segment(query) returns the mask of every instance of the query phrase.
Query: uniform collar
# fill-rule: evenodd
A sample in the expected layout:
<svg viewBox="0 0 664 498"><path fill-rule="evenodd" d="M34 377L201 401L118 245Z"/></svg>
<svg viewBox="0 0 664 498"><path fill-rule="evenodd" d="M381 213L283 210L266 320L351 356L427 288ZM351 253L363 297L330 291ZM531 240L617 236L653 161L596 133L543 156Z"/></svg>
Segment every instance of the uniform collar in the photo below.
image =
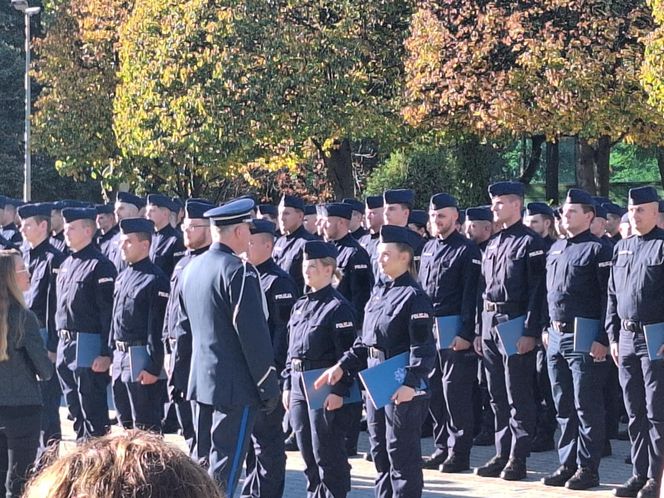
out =
<svg viewBox="0 0 664 498"><path fill-rule="evenodd" d="M13 230L18 231L18 229L15 223L13 222L3 226L2 227L3 230Z"/></svg>
<svg viewBox="0 0 664 498"><path fill-rule="evenodd" d="M164 235L169 234L173 231L175 230L171 225L169 222L166 226L165 226L160 230L156 231L157 234Z"/></svg>
<svg viewBox="0 0 664 498"><path fill-rule="evenodd" d="M33 248L30 249L30 254L33 255L40 254L46 252L47 247L50 243L49 244L49 239L47 236L47 238L43 240L43 241Z"/></svg>
<svg viewBox="0 0 664 498"><path fill-rule="evenodd" d="M660 229L657 225L651 231L646 234L641 236L636 236L640 239L645 240L650 240L660 238L664 238L664 230Z"/></svg>
<svg viewBox="0 0 664 498"><path fill-rule="evenodd" d="M89 244L80 250L72 253L71 255L75 258L82 258L87 256L95 252L94 246L92 242L89 243Z"/></svg>
<svg viewBox="0 0 664 498"><path fill-rule="evenodd" d="M273 268L276 264L273 259L272 257L268 258L268 259L256 266L256 269L262 274Z"/></svg>
<svg viewBox="0 0 664 498"><path fill-rule="evenodd" d="M407 271L392 281L388 281L386 285L387 288L395 287L399 287L410 286L414 284L414 280L409 271Z"/></svg>
<svg viewBox="0 0 664 498"><path fill-rule="evenodd" d="M454 229L446 238L438 237L436 238L439 240L443 242L448 243L455 240L456 239L460 239L458 238L463 237L459 232L458 230Z"/></svg>
<svg viewBox="0 0 664 498"><path fill-rule="evenodd" d="M522 218L520 219L510 226L504 229L502 229L500 233L508 233L515 232L520 230L524 227Z"/></svg>
<svg viewBox="0 0 664 498"><path fill-rule="evenodd" d="M119 224L116 224L104 234L102 234L102 237L107 238L113 237L116 234L120 232Z"/></svg>
<svg viewBox="0 0 664 498"><path fill-rule="evenodd" d="M189 250L188 253L190 255L196 256L201 254L209 250L210 246L211 245L207 245L193 250Z"/></svg>
<svg viewBox="0 0 664 498"><path fill-rule="evenodd" d="M128 265L136 270L140 270L144 269L150 265L151 261L149 257L150 256L148 256L144 258L135 263L131 264Z"/></svg>
<svg viewBox="0 0 664 498"><path fill-rule="evenodd" d="M353 242L355 240L349 232L345 236L339 239L334 241L334 244L338 246L346 246L352 244L352 240Z"/></svg>
<svg viewBox="0 0 664 498"><path fill-rule="evenodd" d="M593 237L590 231L590 229L588 229L581 232L573 237L568 238L568 241L572 243L585 242L589 240L592 240Z"/></svg>
<svg viewBox="0 0 664 498"><path fill-rule="evenodd" d="M304 225L300 225L295 231L290 234L286 235L287 239L289 240L297 237L298 238L303 237L306 230L304 227Z"/></svg>
<svg viewBox="0 0 664 498"><path fill-rule="evenodd" d="M210 246L209 250L214 251L221 252L225 252L231 254L235 254L233 250L228 246L225 244L219 242L215 242Z"/></svg>
<svg viewBox="0 0 664 498"><path fill-rule="evenodd" d="M317 291L313 291L306 294L307 299L314 300L318 300L323 299L330 295L333 291L333 286L330 284Z"/></svg>

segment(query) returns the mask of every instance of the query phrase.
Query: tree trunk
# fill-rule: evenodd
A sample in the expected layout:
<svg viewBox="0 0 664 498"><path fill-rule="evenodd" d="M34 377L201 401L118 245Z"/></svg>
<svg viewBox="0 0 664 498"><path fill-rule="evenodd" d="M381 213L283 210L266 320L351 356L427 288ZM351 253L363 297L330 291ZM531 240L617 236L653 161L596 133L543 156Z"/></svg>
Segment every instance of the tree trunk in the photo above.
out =
<svg viewBox="0 0 664 498"><path fill-rule="evenodd" d="M595 181L594 164L595 166L595 149L584 139L578 139L578 145L579 149L578 160L576 165L577 181L578 186L592 195L596 195L597 189Z"/></svg>
<svg viewBox="0 0 664 498"><path fill-rule="evenodd" d="M656 154L658 167L660 175L660 181L663 188L664 188L664 148L660 147L656 147Z"/></svg>
<svg viewBox="0 0 664 498"><path fill-rule="evenodd" d="M527 165L518 181L527 184L531 182L536 173L541 161L541 150L542 146L545 142L545 135L533 135L531 138L531 151L529 160Z"/></svg>
<svg viewBox="0 0 664 498"><path fill-rule="evenodd" d="M599 137L595 151L596 177L596 182L600 196L608 197L609 193L610 161L610 156L611 144L610 137L606 136Z"/></svg>
<svg viewBox="0 0 664 498"><path fill-rule="evenodd" d="M551 202L557 206L559 203L559 146L558 142L546 142L546 179L545 196L546 200Z"/></svg>
<svg viewBox="0 0 664 498"><path fill-rule="evenodd" d="M347 137L342 139L335 139L329 153L323 155L325 165L327 169L328 177L332 183L335 199L340 200L345 197L355 197L352 164L351 145Z"/></svg>

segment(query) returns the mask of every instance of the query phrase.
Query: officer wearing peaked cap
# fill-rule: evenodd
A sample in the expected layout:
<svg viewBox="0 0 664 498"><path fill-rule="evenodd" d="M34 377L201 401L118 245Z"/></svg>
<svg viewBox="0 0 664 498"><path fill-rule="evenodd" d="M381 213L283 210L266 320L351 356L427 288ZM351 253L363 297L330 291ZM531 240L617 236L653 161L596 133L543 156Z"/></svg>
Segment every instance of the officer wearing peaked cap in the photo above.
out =
<svg viewBox="0 0 664 498"><path fill-rule="evenodd" d="M658 205L659 200L656 190L650 186L630 189L628 212L634 235L617 243L614 250L612 271L609 281L606 327L610 342L611 354L619 368L619 375L624 397L625 406L629 419L628 430L630 438L633 475L626 483L614 489L615 496L637 496L641 498L658 497L664 453L664 436L661 421L664 417L664 361L650 360L645 338L645 326L664 322L664 309L660 298L664 292L664 230L657 227ZM662 347L657 353L662 354Z"/></svg>
<svg viewBox="0 0 664 498"><path fill-rule="evenodd" d="M267 219L254 220L247 256L249 260L256 268L260 276L261 286L266 298L268 311L268 326L270 331L275 357L276 369L281 372L285 366L288 347L288 331L287 326L291 311L299 293L296 288L293 278L276 264L271 256L275 240L276 225ZM281 498L284 492L286 459L282 424L285 411L280 404L272 413L258 413L252 434L246 464L246 476L242 492L242 498Z"/></svg>
<svg viewBox="0 0 664 498"><path fill-rule="evenodd" d="M495 221L502 225L502 230L493 236L486 250L482 266L482 276L484 281L483 310L478 324L482 335L475 342L476 351L482 355L495 417L495 434L496 456L484 465L476 469L476 473L483 477L501 477L506 480L523 480L526 476L526 459L531 449L531 442L535 427L535 407L532 396L536 357L534 349L542 330L542 305L544 301L545 281L545 259L544 244L540 236L523 225L521 214L523 206L524 186L519 182L498 182L489 187ZM508 356L495 328L499 323L525 316L525 324L522 336L517 343L518 354Z"/></svg>
<svg viewBox="0 0 664 498"><path fill-rule="evenodd" d="M150 256L153 262L163 270L169 279L177 262L177 261L184 256L185 250L181 232L175 229L170 223L173 206L171 199L164 195L160 194L150 194L147 198L147 202L146 217L154 222L155 232L150 250Z"/></svg>
<svg viewBox="0 0 664 498"><path fill-rule="evenodd" d="M109 429L107 398L108 372L111 362L111 354L109 348L109 334L113 303L113 291L116 272L111 262L94 248L93 239L96 229L96 210L92 208L65 208L62 213L65 223L65 237L71 253L61 265L56 282L57 301L55 325L59 338L56 365L59 378L70 413L74 419L74 429L79 440L104 435ZM100 335L99 351L92 351L97 355L90 367L77 367L77 344L81 333Z"/></svg>
<svg viewBox="0 0 664 498"><path fill-rule="evenodd" d="M278 207L279 225L280 229L283 234L277 241L274 248L273 258L277 264L294 278L300 293L304 291L304 280L302 274L303 247L308 240L316 240L316 236L308 232L303 225L305 205L301 198L290 195L283 195Z"/></svg>
<svg viewBox="0 0 664 498"><path fill-rule="evenodd" d="M211 243L210 225L208 220L204 218L204 213L213 208L213 204L188 200L185 205L185 218L181 227L184 237L184 243L187 248L187 254L178 261L171 276L170 283L170 292L164 320L163 336L165 352L171 356L168 363L169 395L170 400L174 405L183 436L193 457L200 461L193 423L192 403L185 398L191 366L191 349L192 339L190 334L179 326L179 294L182 282L182 273L184 269L193 259L207 251ZM204 451L205 459L209 453L209 445Z"/></svg>
<svg viewBox="0 0 664 498"><path fill-rule="evenodd" d="M126 428L137 428L159 432L161 428L161 391L164 382L160 378L163 367L164 354L162 336L164 314L169 295L169 283L163 271L150 260L149 255L154 226L151 221L143 218L127 218L120 222L121 237L120 248L123 258L128 264L128 268L119 275L115 283L114 300L110 346L113 351L112 378L113 382L113 396L119 422ZM148 361L141 367L133 366L132 355L139 349L145 349ZM138 375L133 378L132 365Z"/></svg>
<svg viewBox="0 0 664 498"><path fill-rule="evenodd" d="M481 255L478 247L455 229L458 216L458 206L455 197L442 193L432 196L430 203L430 214L432 229L436 237L426 243L422 252L419 280L424 290L432 300L435 318L459 316L460 326L449 344L438 343L438 364L433 374L438 376L437 382L442 384L440 392L432 392L431 403L431 412L434 422L435 453L425 462L425 468L440 468L445 472L460 472L468 469L473 432L472 390L477 371L477 357L472 346L475 336L475 321L477 297L477 286L480 273ZM451 452L448 456L448 445Z"/></svg>
<svg viewBox="0 0 664 498"><path fill-rule="evenodd" d="M210 219L213 243L209 250L192 260L183 270L180 294L181 316L180 325L192 338L192 368L189 380L187 398L197 403L196 422L197 443L210 442L209 472L228 496L233 496L241 471L257 410L262 407L267 413L274 409L279 399L278 378L274 364L274 355L265 314L260 312L266 308L257 271L238 256L248 250L254 202L248 198L232 201L206 212L205 217Z"/></svg>

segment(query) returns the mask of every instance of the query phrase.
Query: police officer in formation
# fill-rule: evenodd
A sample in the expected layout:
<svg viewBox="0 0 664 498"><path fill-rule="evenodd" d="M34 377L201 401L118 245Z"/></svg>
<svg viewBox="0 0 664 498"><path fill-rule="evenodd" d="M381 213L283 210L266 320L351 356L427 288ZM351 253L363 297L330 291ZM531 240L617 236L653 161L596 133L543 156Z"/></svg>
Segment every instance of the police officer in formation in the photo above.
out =
<svg viewBox="0 0 664 498"><path fill-rule="evenodd" d="M150 259L170 278L171 275L178 260L184 256L185 252L185 248L182 239L182 233L171 224L171 215L174 210L180 208L175 206L170 198L162 194L149 194L147 197L146 217L154 223L155 232L150 250Z"/></svg>
<svg viewBox="0 0 664 498"><path fill-rule="evenodd" d="M96 210L92 208L65 208L62 213L65 223L65 239L71 253L60 266L57 279L57 303L55 317L55 327L59 336L56 366L61 385L69 411L74 420L74 429L78 440L103 435L109 430L109 421L107 401L108 372L111 364L111 352L109 346L109 335L113 305L113 294L116 272L111 262L94 248L93 240L96 230ZM91 366L79 366L77 360L77 345L80 333L100 335L98 350L93 352L94 359Z"/></svg>
<svg viewBox="0 0 664 498"><path fill-rule="evenodd" d="M116 278L110 342L110 346L113 351L112 376L113 397L119 421L124 428L138 428L157 432L161 430L161 391L163 382L160 378L163 367L164 352L162 340L162 334L164 315L169 295L169 283L165 273L149 258L154 226L152 221L142 218L127 218L120 222L120 249L128 267ZM133 366L132 348L146 348L146 364L139 366Z"/></svg>
<svg viewBox="0 0 664 498"><path fill-rule="evenodd" d="M167 366L169 399L174 405L183 436L192 456L197 460L208 457L209 447L205 455L198 455L196 449L196 437L193 422L192 404L186 397L189 374L191 367L191 335L179 325L179 295L182 281L181 277L183 269L195 258L208 250L211 244L210 223L204 216L205 212L215 207L212 203L188 200L185 204L185 217L181 227L184 237L184 243L187 250L185 256L178 261L171 276L170 283L170 292L165 315L163 331L164 350L169 359Z"/></svg>
<svg viewBox="0 0 664 498"><path fill-rule="evenodd" d="M99 204L95 206L97 213L97 219L96 221L99 232L96 243L101 253L110 260L113 258L114 254L113 239L119 234L120 230L119 223L115 220L114 208L114 204Z"/></svg>
<svg viewBox="0 0 664 498"><path fill-rule="evenodd" d="M133 218L138 217L140 212L145 206L145 201L140 197L128 192L118 192L114 206L114 212L117 224L125 218ZM119 229L112 238L108 248L109 258L113 263L119 273L127 267L127 262L123 260L120 248L120 234Z"/></svg>
<svg viewBox="0 0 664 498"><path fill-rule="evenodd" d="M28 245L28 250L22 255L30 276L30 290L24 295L26 304L30 310L34 312L38 320L48 353L49 358L55 363L58 341L55 325L56 299L56 278L65 256L49 243L51 212L51 203L42 203L22 206L18 210L21 221L21 232ZM55 374L49 381L40 381L43 404L40 451L52 445L57 445L61 439L61 429L59 411L62 392L57 376Z"/></svg>
<svg viewBox="0 0 664 498"><path fill-rule="evenodd" d="M65 242L64 235L64 219L62 215L62 211L66 206L64 201L57 201L52 204L51 215L51 226L50 243L58 250L64 254L69 255L69 250Z"/></svg>
<svg viewBox="0 0 664 498"><path fill-rule="evenodd" d="M287 325L291 315L291 311L299 293L292 277L278 266L272 258L276 231L276 225L268 219L254 220L247 255L249 262L254 265L259 274L261 287L266 299L268 312L267 320L274 353L274 361L278 372L282 372L285 367L288 348L288 330ZM282 433L282 424L285 411L281 403L271 413L261 412L257 414L246 459L246 476L242 492L242 498L280 498L284 493L286 460L284 438L280 437Z"/></svg>
<svg viewBox="0 0 664 498"><path fill-rule="evenodd" d="M365 205L364 203L353 198L344 198L342 202L351 206L352 210L352 213L349 225L349 232L354 239L359 241L363 237L369 233L368 229L364 227Z"/></svg>
<svg viewBox="0 0 664 498"><path fill-rule="evenodd" d="M21 233L15 223L16 215L16 209L20 201L4 196L0 195L0 235L7 240L16 246L20 246L22 241Z"/></svg>
<svg viewBox="0 0 664 498"><path fill-rule="evenodd" d="M367 252L369 256L373 273L374 282L378 282L381 274L377 259L377 246L379 242L380 230L384 222L383 209L384 211L384 203L383 196L367 196L365 203L366 206L365 211L366 222L368 229L368 233L359 239L360 244Z"/></svg>
<svg viewBox="0 0 664 498"><path fill-rule="evenodd" d="M472 403L473 385L477 372L477 357L474 350L476 303L481 260L480 251L476 244L459 233L456 228L459 212L457 200L448 194L441 193L433 196L430 202L430 219L435 238L427 242L423 248L419 277L419 282L432 301L434 318L458 316L460 325L450 343L438 343L437 365L433 375L438 376L441 387L431 394L431 413L434 420L434 436L435 452L424 464L425 468L440 468L444 472L460 472L469 469L470 450L472 446L474 425Z"/></svg>
<svg viewBox="0 0 664 498"><path fill-rule="evenodd" d="M279 402L279 389L271 339L266 318L266 308L257 271L239 256L247 251L250 240L251 214L255 203L249 199L238 199L206 212L204 216L210 220L213 243L208 251L194 258L183 270L180 293L181 317L180 324L192 338L192 365L188 385L187 398L197 403L195 423L198 447L209 447L209 472L228 496L233 496L240 476L258 409L271 412Z"/></svg>
<svg viewBox="0 0 664 498"><path fill-rule="evenodd" d="M308 496L312 498L344 498L350 490L350 467L348 463L344 439L348 422L348 411L343 408L343 397L348 393L349 382L341 382L335 385L320 409L309 409L303 379L303 371L332 367L351 346L357 337L354 307L332 285L336 273L338 252L333 244L321 241L307 241L304 246L303 273L305 283L309 291L295 303L288 325L289 333L289 345L286 366L284 370L283 405L290 414L290 419L305 466Z"/></svg>

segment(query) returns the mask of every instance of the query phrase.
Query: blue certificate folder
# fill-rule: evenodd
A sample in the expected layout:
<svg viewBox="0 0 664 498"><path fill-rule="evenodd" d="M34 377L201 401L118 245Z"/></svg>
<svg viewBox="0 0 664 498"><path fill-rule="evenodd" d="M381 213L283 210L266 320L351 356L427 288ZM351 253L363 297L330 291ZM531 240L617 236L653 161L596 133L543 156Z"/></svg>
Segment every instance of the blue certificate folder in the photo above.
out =
<svg viewBox="0 0 664 498"><path fill-rule="evenodd" d="M147 366L152 362L146 346L131 346L129 349L129 360L131 375L131 381L136 382L141 371L146 369ZM167 377L163 368L159 376L160 379L164 379Z"/></svg>
<svg viewBox="0 0 664 498"><path fill-rule="evenodd" d="M524 315L508 321L497 324L496 329L502 343L507 356L511 356L517 353L517 341L523 336L525 325L526 316Z"/></svg>
<svg viewBox="0 0 664 498"><path fill-rule="evenodd" d="M91 333L83 333L79 332L76 336L76 368L90 368L97 357L100 356L101 348L101 337L99 334Z"/></svg>
<svg viewBox="0 0 664 498"><path fill-rule="evenodd" d="M369 397L374 405L376 409L380 409L392 402L392 397L395 393L403 384L406 372L406 367L409 363L410 359L410 352L404 352L385 361L375 366L359 372L359 376ZM415 394L422 394L422 392L418 392ZM421 386L422 390L426 386Z"/></svg>
<svg viewBox="0 0 664 498"><path fill-rule="evenodd" d="M462 320L460 315L453 315L449 316L435 317L434 328L438 350L449 349L454 338L454 337L458 335L462 326Z"/></svg>
<svg viewBox="0 0 664 498"><path fill-rule="evenodd" d="M664 343L664 323L658 323L656 324L644 325L644 331L648 352L648 356L651 361L664 359L656 354Z"/></svg>
<svg viewBox="0 0 664 498"><path fill-rule="evenodd" d="M579 317L575 317L574 324L574 352L579 353L590 353L592 344L595 340L600 329L601 324L600 320Z"/></svg>
<svg viewBox="0 0 664 498"><path fill-rule="evenodd" d="M322 369L318 369L305 371L302 375L305 388L305 393L310 411L311 410L323 409L325 400L332 390L332 385L326 384L318 389L314 389L314 383L327 369ZM355 380L349 390L349 394L343 398L344 405L362 402L362 397L357 380Z"/></svg>

